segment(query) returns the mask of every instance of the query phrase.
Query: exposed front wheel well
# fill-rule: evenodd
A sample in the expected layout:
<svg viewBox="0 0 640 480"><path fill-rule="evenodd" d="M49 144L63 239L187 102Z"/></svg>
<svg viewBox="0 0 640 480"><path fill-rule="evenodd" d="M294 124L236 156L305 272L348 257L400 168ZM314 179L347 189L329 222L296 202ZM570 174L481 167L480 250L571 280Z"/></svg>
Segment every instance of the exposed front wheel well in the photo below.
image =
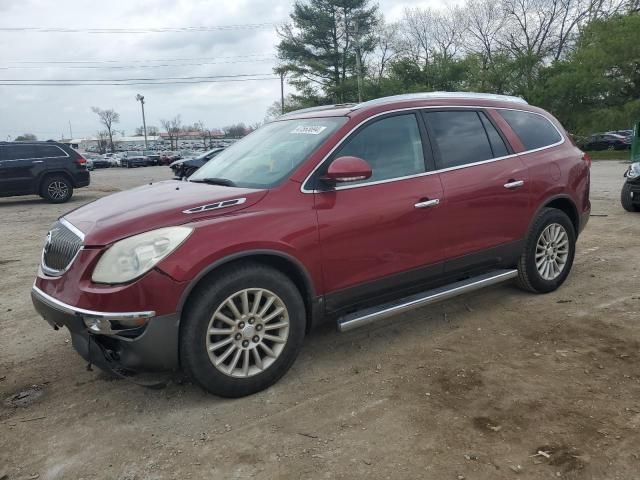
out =
<svg viewBox="0 0 640 480"><path fill-rule="evenodd" d="M560 210L568 216L572 223L576 233L580 231L580 220L579 215L577 209L575 205L570 199L562 197L563 198L557 198L545 204L543 208L552 208Z"/></svg>
<svg viewBox="0 0 640 480"><path fill-rule="evenodd" d="M314 300L314 290L307 275L295 261L276 254L262 253L257 253L249 255L233 258L215 265L212 269L208 271L191 286L186 298L182 303L182 310L187 305L194 292L198 289L198 286L204 284L212 277L219 275L221 271L241 265L252 264L265 265L286 275L294 284L299 291L304 301L306 313L306 328L307 332L311 329L313 322Z"/></svg>

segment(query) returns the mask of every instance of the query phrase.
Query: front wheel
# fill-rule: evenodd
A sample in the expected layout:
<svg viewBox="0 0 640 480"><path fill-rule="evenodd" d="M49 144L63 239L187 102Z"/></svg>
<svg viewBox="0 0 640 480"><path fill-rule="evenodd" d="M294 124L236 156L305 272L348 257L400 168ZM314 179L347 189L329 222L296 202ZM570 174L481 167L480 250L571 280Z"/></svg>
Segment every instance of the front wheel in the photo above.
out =
<svg viewBox="0 0 640 480"><path fill-rule="evenodd" d="M570 219L563 211L550 208L544 208L535 219L525 242L525 247L518 264L518 282L522 289L538 293L547 293L555 290L563 284L570 272L574 260L576 237L575 229Z"/></svg>
<svg viewBox="0 0 640 480"><path fill-rule="evenodd" d="M633 193L631 189L631 185L629 183L625 183L622 188L621 193L621 204L624 209L629 212L636 212L640 211L640 205L634 203Z"/></svg>
<svg viewBox="0 0 640 480"><path fill-rule="evenodd" d="M257 264L241 264L226 268L199 286L190 299L181 322L180 331L180 357L182 366L193 380L209 392L224 397L240 397L252 394L271 386L288 371L298 354L305 334L306 317L304 303L297 288L288 277L276 270Z"/></svg>

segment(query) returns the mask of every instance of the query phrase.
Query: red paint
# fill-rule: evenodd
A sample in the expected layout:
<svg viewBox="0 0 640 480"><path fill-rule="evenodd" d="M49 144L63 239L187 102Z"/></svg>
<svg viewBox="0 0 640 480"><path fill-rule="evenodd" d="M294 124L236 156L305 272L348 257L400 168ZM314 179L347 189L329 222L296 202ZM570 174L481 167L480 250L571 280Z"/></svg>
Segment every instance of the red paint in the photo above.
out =
<svg viewBox="0 0 640 480"><path fill-rule="evenodd" d="M225 187L174 181L161 182L105 197L67 214L65 218L86 234L85 246L66 274L52 279L39 272L36 285L50 295L66 303L86 309L108 311L154 310L160 314L175 312L188 285L212 264L228 256L252 250L271 250L293 257L308 273L316 294L320 296L387 276L524 238L535 211L551 198L560 195L570 197L581 215L589 211L589 166L582 153L568 140L558 146L489 163L361 187L310 193L301 192L303 182L340 140L363 121L375 115L393 110L442 106L471 106L485 108L516 152L523 152L524 146L505 121L490 107L505 107L540 113L562 128L548 113L529 105L485 100L444 99L403 101L367 107L352 111L341 109L300 114L298 118L346 115L349 120L330 137L280 185L268 191ZM97 285L91 282L92 271L100 256L110 244L123 238L156 228L182 224L193 226L194 232L180 247L150 272L129 284L116 286ZM184 214L183 210L207 204L241 197L248 199L241 205L194 214ZM364 171L364 166L352 158L329 172ZM434 208L416 208L415 204L431 199L441 200ZM525 186L512 190L505 189L503 184L522 179Z"/></svg>

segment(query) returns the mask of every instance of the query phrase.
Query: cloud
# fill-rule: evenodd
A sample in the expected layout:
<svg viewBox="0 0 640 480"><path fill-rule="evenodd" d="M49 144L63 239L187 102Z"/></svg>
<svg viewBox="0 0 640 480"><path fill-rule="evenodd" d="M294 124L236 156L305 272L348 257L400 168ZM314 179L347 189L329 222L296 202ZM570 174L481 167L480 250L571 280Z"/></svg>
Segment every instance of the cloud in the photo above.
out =
<svg viewBox="0 0 640 480"><path fill-rule="evenodd" d="M117 34L8 32L0 32L0 67L13 67L0 70L0 79L100 79L181 77L270 73L275 65L275 49L278 39L273 26L267 28L218 30L203 32ZM209 127L218 127L235 122L251 123L262 120L267 109L280 95L279 78L272 81L254 81L185 85L49 87L21 86L0 86L0 140L31 130L41 138L54 138L67 131L70 120L75 136L92 136L101 126L90 109L92 105L116 109L122 118L118 128L130 133L141 123L139 103L134 99L137 92L145 95L147 124L159 126L159 120L181 114L185 123L201 120ZM152 28L277 23L288 21L292 4L291 0L112 0L108 2L89 2L85 0L0 0L2 25L33 27L148 29ZM449 1L381 0L380 5L385 16L399 17L406 6L439 6ZM24 64L23 61L89 61L102 63L84 64ZM131 68L67 68L97 66L125 66Z"/></svg>

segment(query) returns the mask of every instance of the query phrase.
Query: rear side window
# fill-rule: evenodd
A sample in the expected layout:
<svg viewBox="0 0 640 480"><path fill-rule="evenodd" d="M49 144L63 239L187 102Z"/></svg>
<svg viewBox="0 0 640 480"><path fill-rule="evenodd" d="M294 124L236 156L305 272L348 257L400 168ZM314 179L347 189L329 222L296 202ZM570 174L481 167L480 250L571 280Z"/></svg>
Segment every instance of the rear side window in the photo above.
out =
<svg viewBox="0 0 640 480"><path fill-rule="evenodd" d="M413 113L384 118L367 125L350 138L334 157L343 156L355 156L366 160L372 168L372 177L357 183L366 183L408 176L425 172L425 165L420 132L416 117Z"/></svg>
<svg viewBox="0 0 640 480"><path fill-rule="evenodd" d="M15 144L17 145L7 145L2 147L3 153L3 158L8 160L31 159L44 158L61 157L65 157L68 155L62 150L54 145L28 145L30 144L21 145Z"/></svg>
<svg viewBox="0 0 640 480"><path fill-rule="evenodd" d="M544 116L528 112L511 110L498 110L501 115L520 139L526 150L531 150L546 147L560 142L562 138L557 129Z"/></svg>
<svg viewBox="0 0 640 480"><path fill-rule="evenodd" d="M425 117L430 127L430 133L434 136L433 140L439 151L439 168L449 168L482 161L494 158L494 154L486 130L477 111L441 111L439 112L425 112Z"/></svg>

